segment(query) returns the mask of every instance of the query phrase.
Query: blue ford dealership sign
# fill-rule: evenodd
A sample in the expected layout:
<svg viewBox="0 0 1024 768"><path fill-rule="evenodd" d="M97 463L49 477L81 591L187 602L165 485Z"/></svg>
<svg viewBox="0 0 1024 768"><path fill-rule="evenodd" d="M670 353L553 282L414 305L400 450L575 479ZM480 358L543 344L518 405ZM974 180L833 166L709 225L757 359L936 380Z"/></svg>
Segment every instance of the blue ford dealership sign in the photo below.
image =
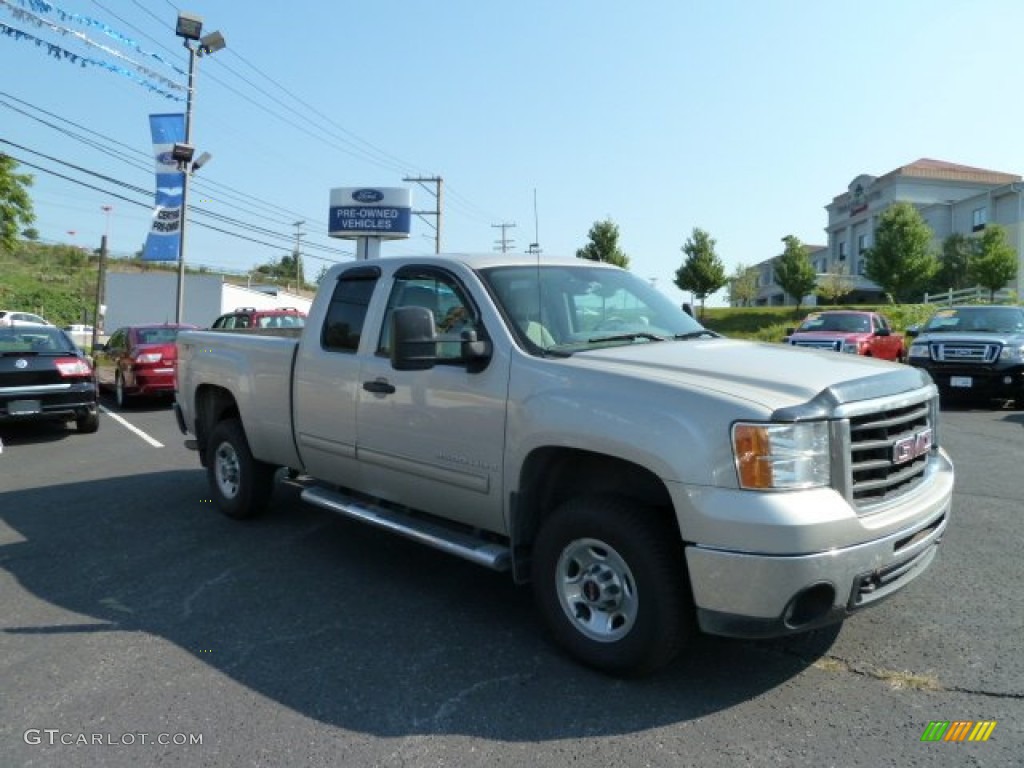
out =
<svg viewBox="0 0 1024 768"><path fill-rule="evenodd" d="M329 236L341 238L352 238L371 237L385 239L408 238L411 227L411 191L406 188L335 188L330 192Z"/></svg>

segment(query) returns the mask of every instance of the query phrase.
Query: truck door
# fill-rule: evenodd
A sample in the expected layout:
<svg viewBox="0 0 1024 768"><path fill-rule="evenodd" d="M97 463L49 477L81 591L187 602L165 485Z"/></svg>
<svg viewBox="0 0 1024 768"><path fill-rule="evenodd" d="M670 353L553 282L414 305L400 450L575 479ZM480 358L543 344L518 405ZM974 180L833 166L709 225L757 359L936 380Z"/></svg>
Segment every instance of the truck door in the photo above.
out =
<svg viewBox="0 0 1024 768"><path fill-rule="evenodd" d="M358 454L365 492L490 531L504 532L502 513L502 468L509 369L508 353L495 353L483 370L471 372L460 356L461 331L475 329L480 339L487 338L480 312L459 280L451 273L438 267L404 267L397 271L383 318L375 354L365 358L358 395ZM438 364L430 370L398 371L390 366L390 313L396 307L405 305L425 306L433 311L438 335Z"/></svg>
<svg viewBox="0 0 1024 768"><path fill-rule="evenodd" d="M320 328L319 339L313 327L306 329L295 365L293 414L294 432L298 450L307 472L320 479L345 486L359 487L359 467L356 457L356 411L361 384L359 348L369 303L381 273L379 267L362 265L344 271L339 276Z"/></svg>

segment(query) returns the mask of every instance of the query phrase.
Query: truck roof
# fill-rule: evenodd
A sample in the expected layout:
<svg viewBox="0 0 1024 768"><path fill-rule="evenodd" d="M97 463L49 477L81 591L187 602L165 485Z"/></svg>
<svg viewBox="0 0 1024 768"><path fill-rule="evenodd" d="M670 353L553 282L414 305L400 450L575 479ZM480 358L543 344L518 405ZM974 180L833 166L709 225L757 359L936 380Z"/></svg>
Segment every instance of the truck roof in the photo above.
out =
<svg viewBox="0 0 1024 768"><path fill-rule="evenodd" d="M403 262L422 264L435 263L439 265L454 262L459 262L474 270L494 267L535 265L550 266L580 264L581 260L575 257L556 256L543 254L481 253L450 253L432 254L383 256L364 262L345 262L340 268L347 268L356 263L370 263L374 261L386 261L393 264ZM587 265L600 267L617 268L613 265L590 261Z"/></svg>

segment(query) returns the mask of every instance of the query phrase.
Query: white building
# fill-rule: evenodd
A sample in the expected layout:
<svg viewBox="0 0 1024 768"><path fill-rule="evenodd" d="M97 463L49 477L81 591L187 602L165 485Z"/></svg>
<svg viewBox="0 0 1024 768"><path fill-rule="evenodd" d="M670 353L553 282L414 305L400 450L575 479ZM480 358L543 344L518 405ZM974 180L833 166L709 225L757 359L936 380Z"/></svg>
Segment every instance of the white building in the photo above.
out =
<svg viewBox="0 0 1024 768"><path fill-rule="evenodd" d="M1024 275L1024 184L1021 176L928 159L922 159L877 177L863 174L853 179L846 190L828 203L827 246L809 246L811 262L818 274L819 284L840 270L851 278L854 287L848 301L874 302L883 298L879 287L864 277L865 251L871 246L879 215L894 202L910 202L916 206L934 234L933 247L939 253L944 240L952 233L971 235L980 232L990 223L997 223L1006 229L1010 245L1017 250L1020 267L1016 284L1008 286L1019 293ZM759 275L757 305L781 305L796 303L773 281L772 258L756 265ZM816 304L815 296L808 296L802 304Z"/></svg>

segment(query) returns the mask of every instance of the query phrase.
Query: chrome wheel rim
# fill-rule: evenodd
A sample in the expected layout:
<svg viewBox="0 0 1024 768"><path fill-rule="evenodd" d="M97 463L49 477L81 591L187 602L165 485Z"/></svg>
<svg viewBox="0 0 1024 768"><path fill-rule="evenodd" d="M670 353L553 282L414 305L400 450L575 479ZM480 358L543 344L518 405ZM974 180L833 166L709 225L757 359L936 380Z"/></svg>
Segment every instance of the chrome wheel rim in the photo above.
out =
<svg viewBox="0 0 1024 768"><path fill-rule="evenodd" d="M614 642L627 635L635 623L639 605L639 598L635 579L627 563L616 550L600 540L588 538L571 541L563 550L557 564L556 575L556 586L559 602L565 614L575 628L588 638L600 642Z"/></svg>
<svg viewBox="0 0 1024 768"><path fill-rule="evenodd" d="M227 499L233 499L237 496L239 491L241 474L239 458L233 446L229 442L224 442L217 447L214 456L215 477L218 489L222 496Z"/></svg>

